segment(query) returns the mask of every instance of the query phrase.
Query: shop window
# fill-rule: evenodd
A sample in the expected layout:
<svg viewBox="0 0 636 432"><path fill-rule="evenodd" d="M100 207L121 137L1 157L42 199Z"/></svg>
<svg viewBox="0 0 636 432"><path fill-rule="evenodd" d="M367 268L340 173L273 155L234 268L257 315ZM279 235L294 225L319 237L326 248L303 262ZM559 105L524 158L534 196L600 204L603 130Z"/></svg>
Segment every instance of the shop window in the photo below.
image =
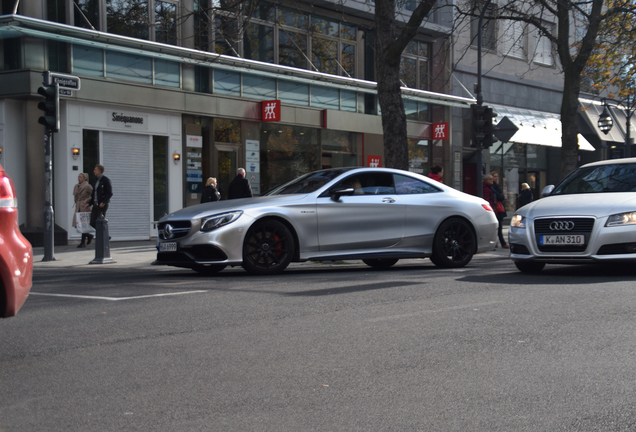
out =
<svg viewBox="0 0 636 432"><path fill-rule="evenodd" d="M60 23L66 23L66 4L65 0L48 0L47 3L47 20Z"/></svg>
<svg viewBox="0 0 636 432"><path fill-rule="evenodd" d="M320 147L318 141L318 130L316 129L268 123L262 123L261 128L260 146L261 156L261 190L266 191L274 187L281 185L302 175L320 168Z"/></svg>
<svg viewBox="0 0 636 432"><path fill-rule="evenodd" d="M106 76L109 78L141 83L152 84L152 59L148 57L111 51L106 51Z"/></svg>
<svg viewBox="0 0 636 432"><path fill-rule="evenodd" d="M311 19L311 31L315 33L319 33L324 35L337 37L339 32L339 26L338 22L330 20L323 18L312 16Z"/></svg>
<svg viewBox="0 0 636 432"><path fill-rule="evenodd" d="M308 17L307 15L302 13L285 8L280 7L278 10L278 23L284 25L301 29L307 29Z"/></svg>
<svg viewBox="0 0 636 432"><path fill-rule="evenodd" d="M63 42L60 42L52 40L47 40L48 64L48 69L55 72L65 73L69 72L68 67L68 57L67 44Z"/></svg>
<svg viewBox="0 0 636 432"><path fill-rule="evenodd" d="M311 85L311 106L322 108L333 109L339 109L340 104L339 101L339 90L334 88L318 86Z"/></svg>
<svg viewBox="0 0 636 432"><path fill-rule="evenodd" d="M429 173L430 163L430 149L429 140L408 139L409 171L425 175Z"/></svg>
<svg viewBox="0 0 636 432"><path fill-rule="evenodd" d="M155 41L168 44L177 45L177 6L175 3L159 0L155 0L154 4L155 18L154 22L155 30Z"/></svg>
<svg viewBox="0 0 636 432"><path fill-rule="evenodd" d="M154 59L154 80L156 85L160 85L179 88L180 86L180 64L175 62L158 59Z"/></svg>
<svg viewBox="0 0 636 432"><path fill-rule="evenodd" d="M150 36L149 27L150 20L148 0L130 0L126 1L120 0L106 0L107 20L107 32L140 39L149 40Z"/></svg>
<svg viewBox="0 0 636 432"><path fill-rule="evenodd" d="M211 77L211 69L207 67L199 66L195 66L195 91L203 93L211 93L210 81Z"/></svg>
<svg viewBox="0 0 636 432"><path fill-rule="evenodd" d="M276 98L276 83L275 79L271 78L247 74L243 74L243 96L245 97L263 100L270 100Z"/></svg>
<svg viewBox="0 0 636 432"><path fill-rule="evenodd" d="M248 24L246 28L245 35L243 42L243 52L245 58L264 62L273 63L274 61L274 30L272 26L269 26L257 24Z"/></svg>
<svg viewBox="0 0 636 432"><path fill-rule="evenodd" d="M281 29L279 32L279 64L302 69L307 69L307 58L306 54L307 50L307 35L304 33L299 33Z"/></svg>
<svg viewBox="0 0 636 432"><path fill-rule="evenodd" d="M214 136L215 142L226 143L241 143L241 122L223 119L214 119Z"/></svg>
<svg viewBox="0 0 636 432"><path fill-rule="evenodd" d="M312 37L312 51L311 60L316 69L321 72L332 74L338 74L338 45L337 41L316 37Z"/></svg>
<svg viewBox="0 0 636 432"><path fill-rule="evenodd" d="M279 81L279 87L278 98L284 103L288 103L298 105L309 105L309 85L305 84L287 81Z"/></svg>
<svg viewBox="0 0 636 432"><path fill-rule="evenodd" d="M355 46L350 44L342 43L341 61L342 67L346 73L345 74L346 76L353 77L355 76Z"/></svg>
<svg viewBox="0 0 636 432"><path fill-rule="evenodd" d="M354 148L354 133L343 131L325 130L321 130L320 133L321 138L322 152L328 151L352 154L355 153Z"/></svg>
<svg viewBox="0 0 636 432"><path fill-rule="evenodd" d="M80 75L96 76L103 77L104 75L104 54L103 50L85 46L74 45L72 49L73 69L73 73Z"/></svg>
<svg viewBox="0 0 636 432"><path fill-rule="evenodd" d="M340 92L341 101L341 105L340 110L346 111L357 112L357 95L355 92L342 90Z"/></svg>
<svg viewBox="0 0 636 432"><path fill-rule="evenodd" d="M168 167L168 138L165 136L153 136L153 220L157 221L167 212L168 208L167 165Z"/></svg>
<svg viewBox="0 0 636 432"><path fill-rule="evenodd" d="M87 173L89 177L89 184L95 184L96 178L93 172L94 166L100 163L99 152L99 131L84 129L83 132L82 160L83 164L83 172Z"/></svg>
<svg viewBox="0 0 636 432"><path fill-rule="evenodd" d="M16 70L22 68L22 44L20 38L11 38L0 41L3 45L3 53L4 61L3 70L7 71L10 70Z"/></svg>
<svg viewBox="0 0 636 432"><path fill-rule="evenodd" d="M99 0L75 0L73 5L74 21L75 26L81 27L89 29L100 30L99 13Z"/></svg>
<svg viewBox="0 0 636 432"><path fill-rule="evenodd" d="M235 72L219 70L214 70L214 86L213 93L226 94L231 95L240 96L240 74Z"/></svg>

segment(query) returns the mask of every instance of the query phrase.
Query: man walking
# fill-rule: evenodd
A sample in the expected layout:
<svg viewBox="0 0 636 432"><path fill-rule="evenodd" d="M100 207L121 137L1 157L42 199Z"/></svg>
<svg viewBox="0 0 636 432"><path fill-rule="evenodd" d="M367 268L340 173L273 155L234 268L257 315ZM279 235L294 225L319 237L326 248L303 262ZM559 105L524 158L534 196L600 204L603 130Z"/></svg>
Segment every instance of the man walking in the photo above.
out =
<svg viewBox="0 0 636 432"><path fill-rule="evenodd" d="M245 168L238 168L236 177L230 182L228 193L228 199L235 199L249 197L253 196L250 183L245 177Z"/></svg>
<svg viewBox="0 0 636 432"><path fill-rule="evenodd" d="M113 195L111 182L109 178L103 175L105 169L103 165L97 164L94 169L94 174L97 178L96 182L93 189L93 193L89 203L92 207L90 225L94 228L96 228L96 220L102 215L105 217L107 209L108 209L110 200ZM90 243L91 236L87 242Z"/></svg>

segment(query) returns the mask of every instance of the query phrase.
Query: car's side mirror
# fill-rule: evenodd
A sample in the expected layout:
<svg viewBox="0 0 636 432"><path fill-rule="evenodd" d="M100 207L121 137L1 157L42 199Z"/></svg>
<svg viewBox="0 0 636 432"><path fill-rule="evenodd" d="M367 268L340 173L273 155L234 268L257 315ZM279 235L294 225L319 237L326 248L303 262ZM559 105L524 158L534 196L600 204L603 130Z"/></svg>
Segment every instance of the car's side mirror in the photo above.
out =
<svg viewBox="0 0 636 432"><path fill-rule="evenodd" d="M555 187L554 185L549 185L545 187L544 187L541 194L543 196L541 197L546 197L551 194Z"/></svg>
<svg viewBox="0 0 636 432"><path fill-rule="evenodd" d="M354 188L350 187L336 187L338 188L331 189L329 192L332 200L337 201L339 200L341 196L350 196L354 195L355 191Z"/></svg>

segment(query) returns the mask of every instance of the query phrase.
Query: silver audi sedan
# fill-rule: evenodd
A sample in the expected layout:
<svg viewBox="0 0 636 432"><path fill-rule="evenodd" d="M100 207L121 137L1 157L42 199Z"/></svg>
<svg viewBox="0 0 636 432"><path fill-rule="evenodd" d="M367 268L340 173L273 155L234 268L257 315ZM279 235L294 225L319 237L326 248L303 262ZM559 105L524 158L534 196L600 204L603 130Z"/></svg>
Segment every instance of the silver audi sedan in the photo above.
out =
<svg viewBox="0 0 636 432"><path fill-rule="evenodd" d="M335 168L306 174L259 197L213 202L185 208L162 218L158 225L157 259L153 264L190 268L203 273L215 273L229 266L241 266L251 274L275 274L281 272L293 261L359 259L374 268L388 268L403 258L430 258L438 267L462 267L469 263L475 253L494 249L496 242L497 219L487 202L420 175L395 169L371 168Z"/></svg>
<svg viewBox="0 0 636 432"><path fill-rule="evenodd" d="M512 218L509 233L510 255L520 271L530 273L540 272L548 263L564 264L600 263L636 261L636 158L610 160L588 164L579 168L567 177L546 197L520 208Z"/></svg>

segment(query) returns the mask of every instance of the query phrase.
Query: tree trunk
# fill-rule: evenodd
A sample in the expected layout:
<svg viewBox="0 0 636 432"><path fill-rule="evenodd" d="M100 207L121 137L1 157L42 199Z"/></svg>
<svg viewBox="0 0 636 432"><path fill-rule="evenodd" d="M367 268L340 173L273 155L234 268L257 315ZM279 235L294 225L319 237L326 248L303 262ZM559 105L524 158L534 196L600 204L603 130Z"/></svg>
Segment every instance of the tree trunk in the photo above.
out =
<svg viewBox="0 0 636 432"><path fill-rule="evenodd" d="M561 109L562 136L561 163L560 175L562 179L576 169L578 164L578 129L577 120L579 103L578 99L580 91L580 74L567 67L564 71L564 88Z"/></svg>
<svg viewBox="0 0 636 432"><path fill-rule="evenodd" d="M376 76L379 103L382 115L383 139L385 150L385 167L408 170L408 146L406 128L406 116L400 90L400 59L402 50L396 44L395 0L380 0L375 2L376 8L375 14L376 22Z"/></svg>

